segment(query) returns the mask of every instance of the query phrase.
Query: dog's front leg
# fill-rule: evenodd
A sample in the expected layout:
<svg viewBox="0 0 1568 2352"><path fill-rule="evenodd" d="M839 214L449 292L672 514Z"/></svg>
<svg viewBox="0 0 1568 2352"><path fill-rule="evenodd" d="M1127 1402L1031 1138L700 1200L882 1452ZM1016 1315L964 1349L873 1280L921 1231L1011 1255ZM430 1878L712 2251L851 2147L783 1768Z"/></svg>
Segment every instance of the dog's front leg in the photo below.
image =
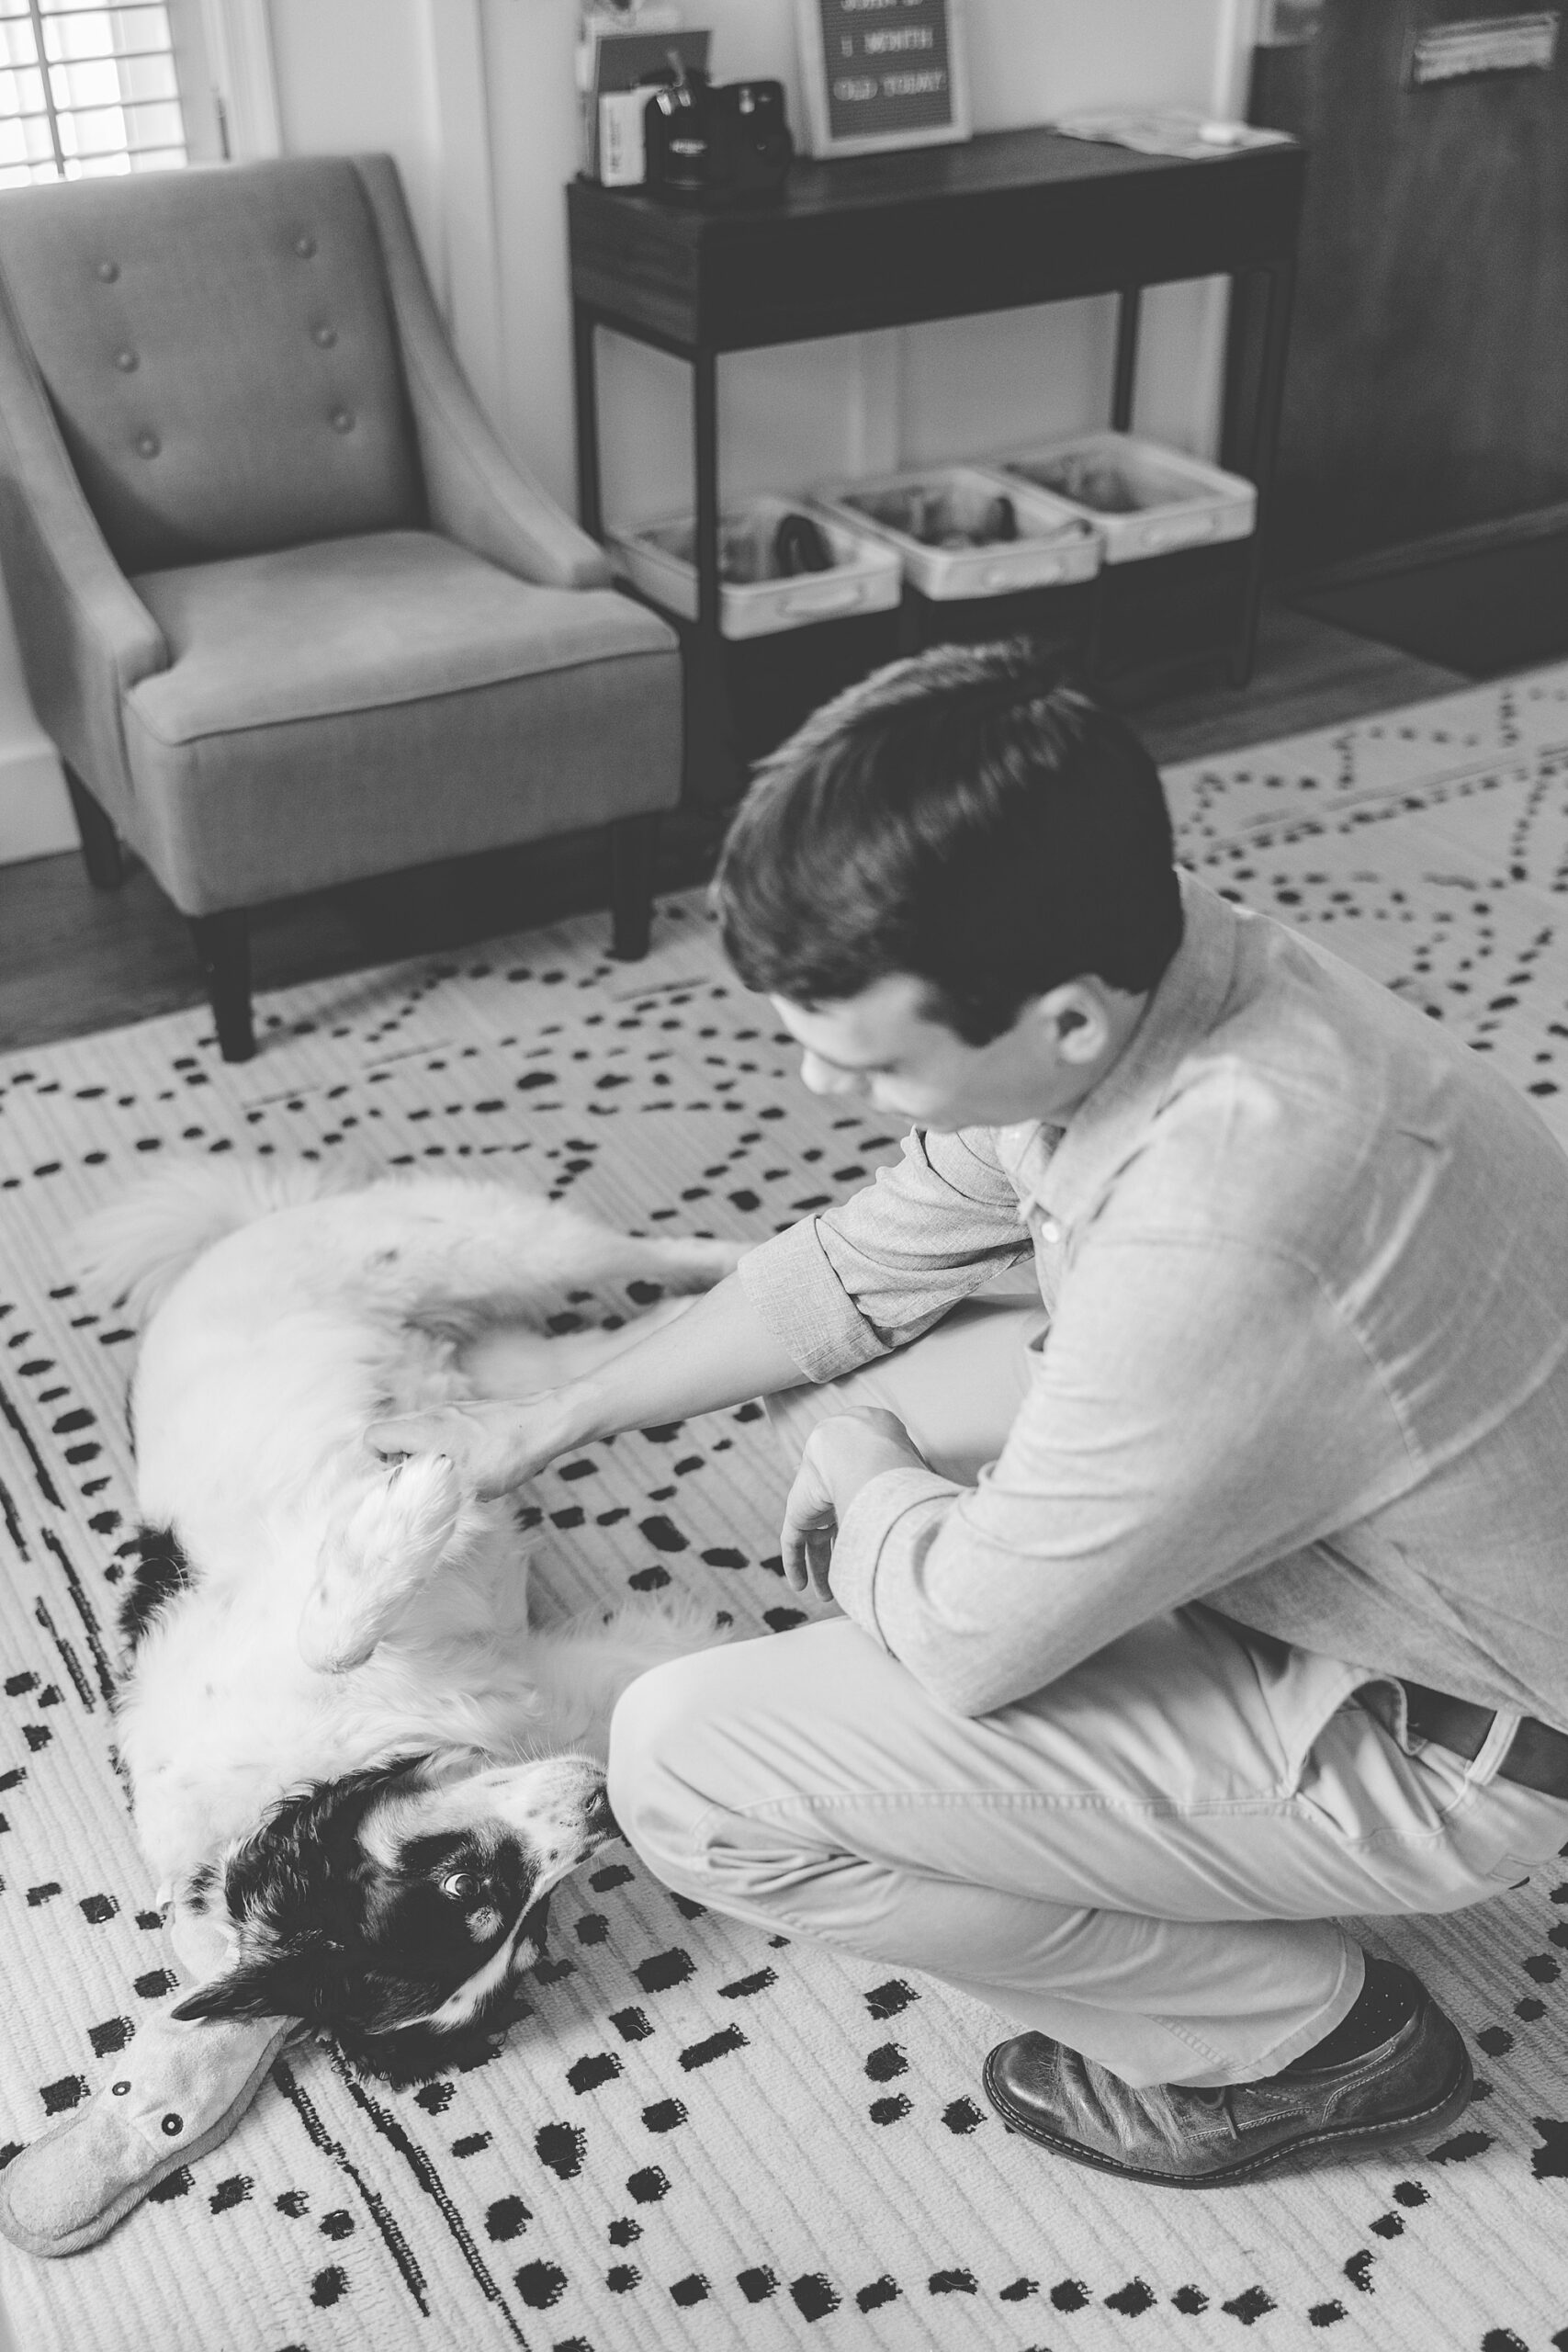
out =
<svg viewBox="0 0 1568 2352"><path fill-rule="evenodd" d="M321 1672L341 1672L360 1665L390 1630L410 1599L434 1571L459 1531L464 1498L453 1464L443 1455L417 1456L384 1475L339 1516L321 1544L315 1581L306 1601L299 1628L299 1647L307 1663Z"/></svg>

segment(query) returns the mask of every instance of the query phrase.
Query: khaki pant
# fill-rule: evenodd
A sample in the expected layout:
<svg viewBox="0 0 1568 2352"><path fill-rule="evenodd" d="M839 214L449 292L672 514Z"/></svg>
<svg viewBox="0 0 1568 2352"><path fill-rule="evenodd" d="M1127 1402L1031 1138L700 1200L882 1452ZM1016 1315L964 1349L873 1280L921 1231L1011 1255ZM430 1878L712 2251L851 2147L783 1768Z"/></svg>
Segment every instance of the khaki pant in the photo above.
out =
<svg viewBox="0 0 1568 2352"><path fill-rule="evenodd" d="M1195 1605L1148 1622L1028 1700L972 1721L946 1713L871 1638L842 1617L703 1653L646 1673L625 1694L613 1718L609 1791L618 1822L649 1867L671 1888L768 1931L827 1941L880 1964L926 1971L1099 2061L1129 2083L1226 2084L1276 2072L1337 2024L1360 1989L1361 1952L1335 1921L1339 1914L1442 1913L1483 1899L1553 1857L1568 1837L1568 1805L1495 1777L1515 1718L1503 1716L1475 1760L1398 1736L1394 1690L1355 1666L1288 1648ZM1038 1296L976 1301L908 1349L844 1379L772 1400L772 1418L794 1460L817 1419L860 1404L888 1407L940 1474L969 1481L998 1452L1023 1390L1022 1349L1042 1323Z"/></svg>

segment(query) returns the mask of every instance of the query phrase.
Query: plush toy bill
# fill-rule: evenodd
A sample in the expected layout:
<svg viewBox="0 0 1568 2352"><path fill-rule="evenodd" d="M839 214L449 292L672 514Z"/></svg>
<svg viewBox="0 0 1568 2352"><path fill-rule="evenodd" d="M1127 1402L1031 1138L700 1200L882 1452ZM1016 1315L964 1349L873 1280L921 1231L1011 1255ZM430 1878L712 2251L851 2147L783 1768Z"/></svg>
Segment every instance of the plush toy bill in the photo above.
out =
<svg viewBox="0 0 1568 2352"><path fill-rule="evenodd" d="M0 2175L0 2233L34 2256L55 2257L80 2252L104 2237L170 2173L201 2155L224 2140L254 2098L279 2051L305 2030L298 2018L277 2018L184 2021L165 2010L142 2026L96 2097L23 2150ZM227 1958L227 1940L208 1943L208 1924L184 1920L173 1937L178 1955L199 1982Z"/></svg>

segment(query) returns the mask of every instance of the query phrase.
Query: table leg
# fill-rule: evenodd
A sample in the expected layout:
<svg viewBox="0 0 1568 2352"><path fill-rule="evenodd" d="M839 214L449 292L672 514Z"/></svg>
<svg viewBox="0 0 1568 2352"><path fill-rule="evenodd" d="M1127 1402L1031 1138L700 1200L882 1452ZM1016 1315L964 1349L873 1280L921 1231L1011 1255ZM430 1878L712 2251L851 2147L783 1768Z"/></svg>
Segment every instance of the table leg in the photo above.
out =
<svg viewBox="0 0 1568 2352"><path fill-rule="evenodd" d="M1258 493L1257 523L1248 548L1242 621L1231 662L1232 684L1244 686L1251 676L1265 572L1267 528L1279 439L1295 277L1295 260L1287 256L1257 275L1263 280L1260 324L1255 302L1241 299L1239 285L1233 300L1240 315L1233 320L1221 462L1250 477ZM1247 400L1245 375L1255 371L1256 381Z"/></svg>
<svg viewBox="0 0 1568 2352"><path fill-rule="evenodd" d="M1131 430L1135 399L1136 374L1141 322L1142 287L1124 287L1118 294L1111 423L1113 431L1125 433ZM1090 588L1089 622L1083 654L1084 675L1091 682L1098 677L1109 639L1113 576L1111 567L1102 564Z"/></svg>
<svg viewBox="0 0 1568 2352"><path fill-rule="evenodd" d="M601 536L603 526L596 370L595 319L592 311L581 301L573 302L574 392L579 518L583 529L595 537Z"/></svg>
<svg viewBox="0 0 1568 2352"><path fill-rule="evenodd" d="M697 585L697 617L688 646L693 673L688 699L688 777L692 797L707 806L733 799L741 778L733 741L720 622L719 502L716 355L711 348L699 348L692 356L694 499L694 548Z"/></svg>
<svg viewBox="0 0 1568 2352"><path fill-rule="evenodd" d="M716 638L719 619L718 523L718 476L716 434L716 360L713 351L698 350L693 362L694 466L695 498L694 526L698 599L698 629Z"/></svg>
<svg viewBox="0 0 1568 2352"><path fill-rule="evenodd" d="M1112 428L1120 433L1131 430L1135 393L1135 379L1141 314L1141 288L1134 286L1122 289L1118 299L1113 389L1111 419Z"/></svg>

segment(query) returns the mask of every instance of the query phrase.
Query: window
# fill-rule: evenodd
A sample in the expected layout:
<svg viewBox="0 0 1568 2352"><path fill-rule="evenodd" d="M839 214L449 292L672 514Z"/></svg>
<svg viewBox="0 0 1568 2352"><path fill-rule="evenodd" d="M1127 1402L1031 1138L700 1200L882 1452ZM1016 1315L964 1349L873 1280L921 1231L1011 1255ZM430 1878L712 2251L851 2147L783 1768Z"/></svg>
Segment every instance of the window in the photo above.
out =
<svg viewBox="0 0 1568 2352"><path fill-rule="evenodd" d="M130 5L92 5L90 0L0 0L0 186L170 167L186 164L189 152L170 8L160 0L130 0Z"/></svg>

